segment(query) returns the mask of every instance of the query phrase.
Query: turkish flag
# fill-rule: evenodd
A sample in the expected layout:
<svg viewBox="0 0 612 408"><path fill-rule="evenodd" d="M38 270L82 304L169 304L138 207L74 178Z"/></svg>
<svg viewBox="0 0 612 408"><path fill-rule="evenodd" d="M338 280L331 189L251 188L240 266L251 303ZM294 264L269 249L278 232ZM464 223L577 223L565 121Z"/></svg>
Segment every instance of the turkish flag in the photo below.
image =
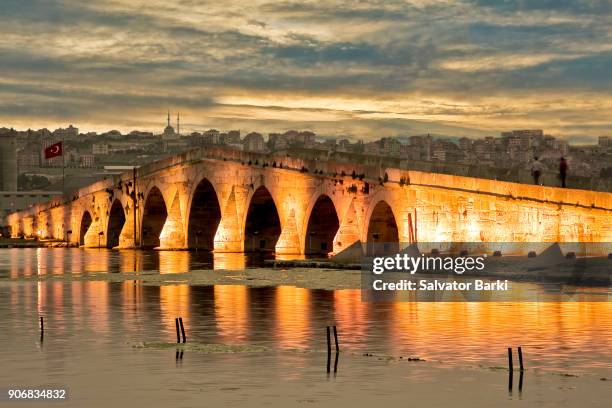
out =
<svg viewBox="0 0 612 408"><path fill-rule="evenodd" d="M58 142L45 148L44 151L45 159L50 159L55 157L62 156L63 153L62 148L62 142Z"/></svg>

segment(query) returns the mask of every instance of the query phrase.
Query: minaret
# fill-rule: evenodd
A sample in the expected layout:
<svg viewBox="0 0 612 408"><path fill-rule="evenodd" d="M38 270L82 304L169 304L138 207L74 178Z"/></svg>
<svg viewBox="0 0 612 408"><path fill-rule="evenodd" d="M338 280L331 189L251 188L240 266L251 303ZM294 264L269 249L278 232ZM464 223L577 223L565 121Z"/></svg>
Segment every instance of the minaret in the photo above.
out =
<svg viewBox="0 0 612 408"><path fill-rule="evenodd" d="M168 128L170 125L170 111L168 110L167 123Z"/></svg>
<svg viewBox="0 0 612 408"><path fill-rule="evenodd" d="M176 130L177 135L180 135L180 113L177 113L177 132Z"/></svg>

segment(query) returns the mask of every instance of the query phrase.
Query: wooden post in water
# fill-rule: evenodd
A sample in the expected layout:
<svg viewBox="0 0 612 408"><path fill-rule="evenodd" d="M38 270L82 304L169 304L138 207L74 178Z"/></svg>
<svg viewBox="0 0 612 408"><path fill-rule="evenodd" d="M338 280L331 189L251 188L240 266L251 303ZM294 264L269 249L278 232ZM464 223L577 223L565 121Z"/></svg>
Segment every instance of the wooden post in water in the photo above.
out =
<svg viewBox="0 0 612 408"><path fill-rule="evenodd" d="M184 327L182 317L179 317L180 326L183 340L183 343L186 343L186 339Z"/></svg>
<svg viewBox="0 0 612 408"><path fill-rule="evenodd" d="M178 318L175 318L176 331L177 339L177 343L180 343L179 325L179 321Z"/></svg>
<svg viewBox="0 0 612 408"><path fill-rule="evenodd" d="M330 326L327 326L326 329L327 349L327 373L330 373L331 357L331 341Z"/></svg>
<svg viewBox="0 0 612 408"><path fill-rule="evenodd" d="M340 351L339 346L337 331L337 329L335 325L333 327L334 337L336 348L336 352L338 353Z"/></svg>
<svg viewBox="0 0 612 408"><path fill-rule="evenodd" d="M513 382L513 371L511 370L509 371L508 384L508 390L510 394L512 394Z"/></svg>
<svg viewBox="0 0 612 408"><path fill-rule="evenodd" d="M40 328L41 334L44 333L44 319L41 315L40 320Z"/></svg>
<svg viewBox="0 0 612 408"><path fill-rule="evenodd" d="M508 359L509 371L512 372L513 370L513 361L512 352L512 348L509 347L508 350Z"/></svg>
<svg viewBox="0 0 612 408"><path fill-rule="evenodd" d="M520 347L518 347L518 354L520 369L521 372L524 371L523 358L522 352L522 348Z"/></svg>
<svg viewBox="0 0 612 408"><path fill-rule="evenodd" d="M339 353L336 353L334 365L334 378L336 374L337 373L339 357Z"/></svg>

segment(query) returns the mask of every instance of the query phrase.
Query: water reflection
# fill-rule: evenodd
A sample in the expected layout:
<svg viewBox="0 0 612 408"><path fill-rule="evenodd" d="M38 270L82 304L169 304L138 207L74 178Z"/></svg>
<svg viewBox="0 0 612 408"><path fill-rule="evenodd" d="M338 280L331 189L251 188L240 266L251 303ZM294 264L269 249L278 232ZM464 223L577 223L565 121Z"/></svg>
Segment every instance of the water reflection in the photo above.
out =
<svg viewBox="0 0 612 408"><path fill-rule="evenodd" d="M231 343L242 344L246 343L248 339L249 323L249 291L247 287L235 285L216 285L214 288L214 310L218 336L220 341L224 343Z"/></svg>
<svg viewBox="0 0 612 408"><path fill-rule="evenodd" d="M118 272L155 271L163 274L170 273L180 273L204 269L227 270L241 270L247 267L255 267L262 266L265 258L273 255L227 253L212 253L204 251L158 251L93 249L73 248L14 248L0 251L0 278L5 277L17 278L38 275L48 275L70 273L77 274L103 272Z"/></svg>
<svg viewBox="0 0 612 408"><path fill-rule="evenodd" d="M325 349L325 326L334 324L338 327L341 349L349 351L381 353L397 356L418 356L429 360L487 362L503 366L507 347L523 346L528 368L544 367L586 369L596 367L612 369L612 316L609 303L362 303L359 291L351 290L327 291L285 287L252 288L241 286L190 287L186 285L144 286L132 281L119 283L92 281L56 282L42 281L31 284L17 284L0 288L0 325L11 333L23 331L23 320L37 322L39 316L44 316L47 328L45 342L51 336L72 336L111 347L112 342L139 341L176 341L174 318L182 316L189 341L231 344L262 344L284 349ZM308 353L297 353L281 364L296 364L308 357Z"/></svg>
<svg viewBox="0 0 612 408"><path fill-rule="evenodd" d="M276 325L274 331L274 336L279 347L284 348L303 348L308 346L309 339L313 337L313 329L311 326L311 317L313 300L311 296L311 290L301 288L286 286L280 286L275 288L275 303L274 301L275 321Z"/></svg>
<svg viewBox="0 0 612 408"><path fill-rule="evenodd" d="M23 332L25 326L37 331L38 316L46 316L45 346L53 338L93 342L99 347L123 347L127 341L176 341L174 318L182 316L189 342L240 344L261 344L276 348L325 350L325 326L337 324L342 350L380 353L398 356L417 356L430 360L473 362L504 366L507 347L523 347L528 368L544 367L561 368L571 367L572 371L597 367L612 369L612 310L609 302L524 303L412 302L362 302L360 290L314 290L284 286L278 287L251 288L239 285L193 286L183 285L147 286L137 281L114 283L99 281L4 281L0 287L0 336ZM0 270L5 278L29 277L33 274L88 273L105 268L117 272L139 269L164 271L196 269L211 262L216 265L248 263L247 258L235 258L224 253L219 263L216 254L181 252L21 249L0 251ZM309 358L308 353L295 353L280 364L299 364ZM521 290L532 290L530 284L520 283Z"/></svg>
<svg viewBox="0 0 612 408"><path fill-rule="evenodd" d="M190 295L190 287L186 285L168 285L159 287L159 304L161 312L161 323L167 335L165 341L173 341L168 339L168 334L172 332L171 339L175 339L176 328L175 325L175 318L182 317L185 329L189 333L191 333L192 325L191 326L190 304L191 300Z"/></svg>

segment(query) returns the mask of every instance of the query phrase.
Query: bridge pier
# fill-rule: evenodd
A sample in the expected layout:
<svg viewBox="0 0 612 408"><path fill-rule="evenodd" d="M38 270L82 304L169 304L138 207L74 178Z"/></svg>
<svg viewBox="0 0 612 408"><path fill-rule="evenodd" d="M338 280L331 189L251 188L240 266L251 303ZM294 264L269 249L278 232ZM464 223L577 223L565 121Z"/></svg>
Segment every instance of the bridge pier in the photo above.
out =
<svg viewBox="0 0 612 408"><path fill-rule="evenodd" d="M134 241L134 235L135 231L134 227L133 210L131 207L129 210L126 210L126 220L119 236L119 243L118 248L123 249L131 249L135 248ZM139 244L137 242L136 246Z"/></svg>
<svg viewBox="0 0 612 408"><path fill-rule="evenodd" d="M356 242L360 241L360 234L359 219L353 201L351 201L350 205L340 223L340 225L333 241L333 248L332 255L336 255L348 248Z"/></svg>
<svg viewBox="0 0 612 408"><path fill-rule="evenodd" d="M159 237L160 244L159 245L159 249L169 249L178 250L187 249L186 238L183 227L183 217L181 211L179 195L178 191L174 196L174 197Z"/></svg>
<svg viewBox="0 0 612 408"><path fill-rule="evenodd" d="M99 235L100 232L103 232L100 227L100 223L99 219L94 219L89 227L85 233L83 246L87 248L91 248L106 247L106 235Z"/></svg>
<svg viewBox="0 0 612 408"><path fill-rule="evenodd" d="M221 218L214 237L214 252L221 253L239 253L244 251L244 234L242 222L238 210L240 208L244 209L247 205L246 201L247 194L244 189L233 186L227 197L228 197L222 210ZM222 196L223 190L217 193Z"/></svg>
<svg viewBox="0 0 612 408"><path fill-rule="evenodd" d="M300 238L298 232L295 214L295 211L292 209L282 226L281 233L275 246L275 253L281 255L290 255L301 254L302 245L300 245Z"/></svg>

